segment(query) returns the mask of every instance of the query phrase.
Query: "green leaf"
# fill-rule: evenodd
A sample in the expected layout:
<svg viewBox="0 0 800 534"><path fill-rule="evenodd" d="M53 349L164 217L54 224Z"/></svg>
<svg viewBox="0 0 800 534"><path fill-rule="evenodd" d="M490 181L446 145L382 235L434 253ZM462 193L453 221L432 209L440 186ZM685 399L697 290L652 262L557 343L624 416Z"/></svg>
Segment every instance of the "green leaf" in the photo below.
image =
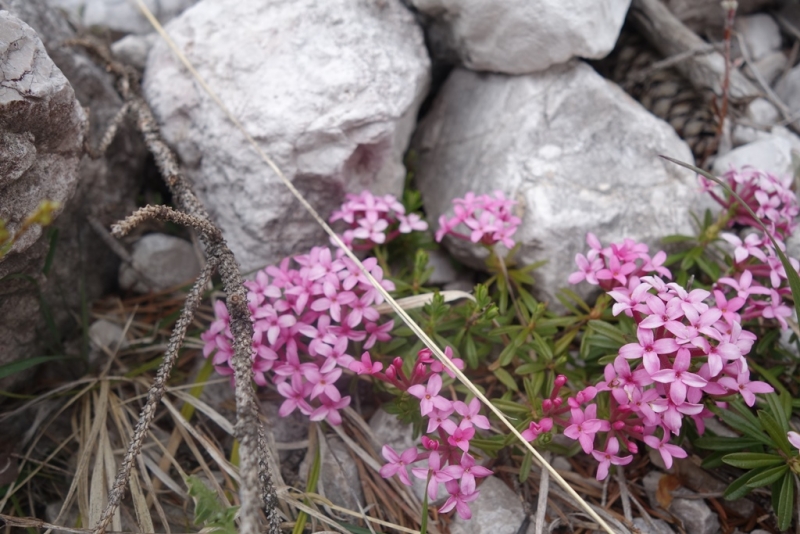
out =
<svg viewBox="0 0 800 534"><path fill-rule="evenodd" d="M522 415L526 415L530 413L530 409L526 406L515 401L506 400L498 399L492 399L491 401L497 408L506 413L509 413Z"/></svg>
<svg viewBox="0 0 800 534"><path fill-rule="evenodd" d="M786 434L789 432L788 417L784 410L784 406L781 399L777 394L772 393L763 395L763 396L767 401L769 410L775 421L778 425L782 434Z"/></svg>
<svg viewBox="0 0 800 534"><path fill-rule="evenodd" d="M749 471L732 482L726 489L723 494L726 500L735 500L743 497L749 493L753 489L746 484L751 480L769 468L760 468Z"/></svg>
<svg viewBox="0 0 800 534"><path fill-rule="evenodd" d="M532 462L532 453L528 450L526 450L521 464L519 470L519 479L520 483L525 483L530 473Z"/></svg>
<svg viewBox="0 0 800 534"><path fill-rule="evenodd" d="M569 347L572 343L578 332L577 328L572 330L567 331L562 337L558 339L554 345L554 352L556 356L559 356L566 352Z"/></svg>
<svg viewBox="0 0 800 534"><path fill-rule="evenodd" d="M540 372L544 370L547 366L547 364L542 362L537 362L535 363L531 363L525 364L518 366L515 370L515 374L520 375L530 374Z"/></svg>
<svg viewBox="0 0 800 534"><path fill-rule="evenodd" d="M727 454L722 460L725 464L744 469L752 469L762 467L766 467L785 464L785 460L780 456L772 454L747 452Z"/></svg>
<svg viewBox="0 0 800 534"><path fill-rule="evenodd" d="M510 389L514 391L518 391L518 387L513 376L509 372L502 368L498 368L493 371L494 375L497 377L500 382Z"/></svg>
<svg viewBox="0 0 800 534"><path fill-rule="evenodd" d="M554 360L554 354L549 344L542 336L535 332L533 333L534 341L533 346L539 354L545 358L548 362Z"/></svg>
<svg viewBox="0 0 800 534"><path fill-rule="evenodd" d="M789 468L787 464L776 466L776 467L767 468L746 482L746 486L750 488L755 488L771 484L779 479L788 472Z"/></svg>
<svg viewBox="0 0 800 534"><path fill-rule="evenodd" d="M706 436L696 439L693 443L696 447L708 450L727 452L728 451L739 451L743 449L751 448L756 446L760 446L763 442L754 439L746 438L734 438L714 436Z"/></svg>
<svg viewBox="0 0 800 534"><path fill-rule="evenodd" d="M48 275L53 263L55 256L59 236L59 232L58 228L48 228L49 247L42 270L43 275Z"/></svg>
<svg viewBox="0 0 800 534"><path fill-rule="evenodd" d="M588 323L591 328L596 332L604 336L617 342L621 346L628 343L628 341L620 330L613 326L603 321L595 320L590 320Z"/></svg>
<svg viewBox="0 0 800 534"><path fill-rule="evenodd" d="M695 240L695 237L691 236L679 235L670 235L661 239L661 244L671 244L685 242L690 242Z"/></svg>
<svg viewBox="0 0 800 534"><path fill-rule="evenodd" d="M701 246L696 246L688 251L681 261L680 268L683 270L687 270L693 267L696 261L702 254L705 249Z"/></svg>
<svg viewBox="0 0 800 534"><path fill-rule="evenodd" d="M794 485L794 476L790 473L786 473L780 481L775 483L772 490L773 496L773 505L778 521L778 530L785 532L789 530L791 524L793 512L795 483ZM777 505L774 504L777 499Z"/></svg>
<svg viewBox="0 0 800 534"><path fill-rule="evenodd" d="M787 455L792 455L792 448L787 436L787 431L783 431L783 427L777 421L770 413L764 410L758 410L758 417L763 427L772 439L775 445Z"/></svg>
<svg viewBox="0 0 800 534"><path fill-rule="evenodd" d="M43 363L54 361L70 359L69 356L60 356L42 356L22 359L0 365L0 379L7 377Z"/></svg>
<svg viewBox="0 0 800 534"><path fill-rule="evenodd" d="M727 410L719 412L719 415L725 423L749 437L767 445L772 446L772 442L759 426L757 426L740 415Z"/></svg>

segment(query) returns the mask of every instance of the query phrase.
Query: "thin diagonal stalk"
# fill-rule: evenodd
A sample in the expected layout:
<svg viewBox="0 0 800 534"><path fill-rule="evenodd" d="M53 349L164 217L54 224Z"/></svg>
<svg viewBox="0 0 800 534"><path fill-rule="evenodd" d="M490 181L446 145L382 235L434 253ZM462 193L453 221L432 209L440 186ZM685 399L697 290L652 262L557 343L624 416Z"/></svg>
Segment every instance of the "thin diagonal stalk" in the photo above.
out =
<svg viewBox="0 0 800 534"><path fill-rule="evenodd" d="M149 391L147 400L143 408L126 453L108 497L108 503L94 529L95 533L103 533L107 528L124 495L131 471L155 415L157 405L161 399L187 330L202 299L202 294L217 265L217 258L210 258L187 295L185 304L180 316L173 330L163 361L160 366L153 384Z"/></svg>

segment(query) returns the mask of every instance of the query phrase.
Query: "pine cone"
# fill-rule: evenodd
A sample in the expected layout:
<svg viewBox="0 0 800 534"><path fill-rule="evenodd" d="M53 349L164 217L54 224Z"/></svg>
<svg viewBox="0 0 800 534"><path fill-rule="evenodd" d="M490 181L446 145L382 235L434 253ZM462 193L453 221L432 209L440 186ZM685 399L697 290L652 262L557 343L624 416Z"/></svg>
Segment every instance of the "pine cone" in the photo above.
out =
<svg viewBox="0 0 800 534"><path fill-rule="evenodd" d="M697 160L702 160L709 152L709 144L714 143L717 126L717 117L713 107L713 93L703 94L691 85L677 70L671 68L651 69L653 64L663 59L638 33L624 27L615 49L604 59L593 63L599 73L618 84L653 114L671 124L681 138L689 144Z"/></svg>

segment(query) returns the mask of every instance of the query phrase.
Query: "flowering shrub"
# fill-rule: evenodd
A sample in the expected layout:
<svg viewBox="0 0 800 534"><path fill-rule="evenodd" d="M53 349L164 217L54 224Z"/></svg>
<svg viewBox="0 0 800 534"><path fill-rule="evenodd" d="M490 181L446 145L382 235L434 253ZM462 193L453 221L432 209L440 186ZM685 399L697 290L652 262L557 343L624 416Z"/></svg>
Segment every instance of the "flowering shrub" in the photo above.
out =
<svg viewBox="0 0 800 534"><path fill-rule="evenodd" d="M354 250L371 250L375 245L387 243L402 233L409 233L413 231L424 231L428 229L427 222L423 220L419 214L413 213L406 215L404 206L393 195L375 196L367 190L358 195L347 194L345 203L331 215L329 222L343 221L350 226L341 236L344 243Z"/></svg>
<svg viewBox="0 0 800 534"><path fill-rule="evenodd" d="M383 298L348 257L337 258L328 248L316 247L307 254L284 259L279 266L270 266L258 272L254 281L246 282L248 301L254 323L253 350L254 354L253 369L256 383L261 386L267 385L266 373L270 372L280 394L286 398L279 411L282 417L297 409L315 421L326 419L333 425L342 422L338 411L350 404L350 396L342 397L335 384L345 370L361 365L348 353L350 341L363 342L362 347L369 350L377 341L389 340L393 324L392 320L379 324L380 317L373 305L382 303ZM217 371L224 375L233 375L231 360L233 353L228 312L222 300L214 304L216 320L201 337L205 343L204 354L207 358L214 352L213 361ZM383 280L383 271L373 257L362 262L387 291L395 288L390 280Z"/></svg>
<svg viewBox="0 0 800 534"><path fill-rule="evenodd" d="M635 321L637 342L623 345L612 363L606 365L603 380L569 398L567 406L554 406L543 414L562 427L566 436L579 441L584 451L600 461L596 478L605 478L610 463L621 465L630 461L631 457L617 457L620 440L631 453L638 451L634 438L659 451L667 467L671 467L673 457L685 458L687 454L682 448L668 443L671 434L678 435L681 429L683 416L691 416L701 435L704 427L703 418L713 414L704 407L703 397L740 394L748 406L754 406L756 393L771 393L773 388L762 381L752 381L745 357L757 337L742 328L741 319L723 298L709 305L710 292L702 289L688 290L676 283L668 283L654 275L639 277L635 274L656 271L671 280L672 274L661 265L666 257L662 250L651 261L646 246L629 241L602 250L595 236L586 239L591 248L588 257L579 254L575 262L583 269L570 276L572 280L585 279L590 282L613 280L622 285L607 292L614 300L613 315L623 313ZM608 414L598 418L596 404L589 404L599 392L608 392ZM597 433L605 435L605 451L593 447ZM591 269L584 269L588 258L604 258L605 265L595 261Z"/></svg>
<svg viewBox="0 0 800 534"><path fill-rule="evenodd" d="M453 200L455 216L448 218L443 214L439 220L439 228L436 233L436 240L441 241L446 234L475 243L481 243L485 245L493 245L498 242L502 243L508 248L513 248L515 242L511 239L521 221L510 211L517 202L506 198L502 191L495 191L494 196L486 195L476 195L470 191L463 199L459 198ZM469 229L469 235L461 233L456 229L462 224Z"/></svg>
<svg viewBox="0 0 800 534"><path fill-rule="evenodd" d="M726 497L739 498L753 488L772 483L779 525L788 525L786 502L793 502L793 477L800 472L800 435L788 427L790 415L800 404L793 403L788 390L795 382L782 383L756 363L766 351L786 359L786 351L778 348L775 326L786 328L791 314L788 278L770 237L781 251L794 228L799 205L787 181L752 170L726 173L725 180L757 214L755 220L736 198L703 182L704 189L724 207L716 219L707 214L697 237L668 236L669 242L688 245L671 256L630 239L604 246L594 234L587 234L588 252L576 255L577 271L568 276L570 284L589 283L603 292L591 306L567 288L558 296L568 313L556 315L530 293L532 265L519 267L494 249L498 242L511 250L520 219L511 213L515 203L499 191L491 195L469 194L453 201L453 216L441 216L436 241L447 235L489 248L486 283L475 286L474 299L448 305L440 295L409 315L445 348L447 357L489 391L493 404L518 422L518 431L538 448L569 454L583 453L595 466L595 476L602 481L614 467L628 465L644 445L658 451L667 467L688 455L687 447L715 450L710 460L749 470L726 491ZM440 362L416 340L409 328L382 320L376 308L382 298L349 259L324 247L261 270L246 287L254 324L253 365L257 385L274 384L284 399L278 414L284 416L297 410L316 421L341 424L340 410L351 402L339 389L345 377L370 380L391 399L383 407L412 425L419 444L401 452L384 445L381 474L411 486L412 476L426 481L427 498L433 503L443 486L448 497L436 504L442 513L453 511L466 520L471 516L470 505L479 495L477 481L493 473L481 461L513 443L509 437L494 432L477 399L467 397ZM363 263L385 289L419 292L428 268L425 251L416 252L413 273L388 273L394 253L401 234L427 230L427 223L390 196L378 197L366 192L351 196L330 218L348 225L343 240L357 250L372 250L376 255ZM230 376L231 337L225 305L217 301L214 321L202 339L219 372ZM744 436L731 441L705 433L705 419L717 416ZM519 468L520 482L525 482L531 465L527 452ZM575 443L571 448L552 437L559 432Z"/></svg>

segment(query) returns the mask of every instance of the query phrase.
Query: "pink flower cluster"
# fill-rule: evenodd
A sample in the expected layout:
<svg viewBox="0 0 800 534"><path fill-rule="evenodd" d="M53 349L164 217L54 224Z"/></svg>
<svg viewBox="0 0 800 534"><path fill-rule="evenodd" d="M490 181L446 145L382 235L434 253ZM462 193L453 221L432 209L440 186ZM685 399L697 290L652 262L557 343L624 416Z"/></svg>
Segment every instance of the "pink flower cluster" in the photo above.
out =
<svg viewBox="0 0 800 534"><path fill-rule="evenodd" d="M296 409L316 420L327 419L332 425L341 423L340 410L350 404L350 397L341 395L335 384L345 370L361 373L366 371L367 362L371 373L375 366L365 351L360 362L348 354L351 342L360 342L363 349L369 349L378 341L389 341L394 321L379 324L379 314L373 306L382 302L383 298L361 272L357 265L346 257L335 257L328 248L316 247L307 254L284 259L278 266L270 266L258 272L254 281L246 282L248 301L254 324L253 351L253 367L256 384L263 386L267 384L266 373L270 372L280 394L286 398L278 413L284 417ZM216 319L201 337L205 341L204 356L212 356L216 370L222 375L232 375L231 358L233 354L229 314L223 302L218 300L214 305ZM394 290L393 282L383 279L383 272L373 257L362 262L375 279L387 290Z"/></svg>
<svg viewBox="0 0 800 534"><path fill-rule="evenodd" d="M512 214L512 208L518 202L506 198L502 191L495 191L494 196L486 195L476 195L469 191L463 199L457 198L453 200L454 208L454 217L448 218L443 214L439 219L439 227L435 237L439 243L445 235L451 235L458 238L490 246L499 242L508 248L513 248L515 243L512 238L522 220ZM468 235L456 230L462 223L468 230Z"/></svg>
<svg viewBox="0 0 800 534"><path fill-rule="evenodd" d="M567 406L556 396L543 402L543 416L564 429L564 434L580 442L585 453L593 455L600 463L597 474L598 480L606 477L610 464L623 465L631 458L618 456L620 442L630 453L639 450L634 440L641 441L660 452L667 467L671 467L673 457L686 457L686 451L669 443L670 435L679 433L684 415L692 418L701 434L704 429L703 419L712 415L703 405L705 395L717 397L739 394L750 407L755 404L755 394L772 392L773 388L764 382L750 381L746 357L755 340L755 335L742 329L740 316L733 311L718 291L710 301L711 292L700 289L688 291L677 283L668 283L658 276L637 277L632 269L629 273L620 272L626 283L607 292L615 301L613 314L625 313L637 323L637 342L623 345L613 363L606 365L604 380L568 399ZM602 391L610 395L608 413L599 416L597 404L590 403ZM594 446L597 434L605 435L603 451ZM628 242L627 249L645 251L638 243ZM589 243L593 250L600 251L600 245ZM565 379L557 382L556 392ZM621 281L615 275L612 280Z"/></svg>
<svg viewBox="0 0 800 534"><path fill-rule="evenodd" d="M405 485L411 485L407 467L418 461L427 460L427 466L411 468L411 473L417 478L428 480L427 489L428 498L432 501L436 500L440 483L444 484L449 496L439 511L445 513L455 509L460 517L468 519L472 516L468 503L480 496L476 486L476 477L485 477L493 473L488 469L476 464L475 458L469 453L470 441L476 435L476 428L486 430L490 428L489 420L480 413L481 404L475 397L468 403L450 400L440 395L443 383L441 375L443 371L452 376L449 370L433 357L429 349L423 349L419 353L410 378L403 373L401 358L396 358L384 375L375 375L399 389L420 400L420 414L428 420L426 433L434 437L422 435L423 453L412 447L400 454L387 445L383 447L382 453L387 462L380 470L381 475L386 478L396 475ZM458 368L463 369L464 361L452 357L452 351L448 346L444 352Z"/></svg>
<svg viewBox="0 0 800 534"><path fill-rule="evenodd" d="M402 233L409 233L415 230L424 231L428 229L428 225L417 213L405 214L405 208L394 196L389 194L379 197L365 190L359 195L347 194L345 202L339 210L335 210L328 221L332 223L341 220L350 226L342 235L343 242L354 250L368 250L377 245L386 243L392 240Z"/></svg>
<svg viewBox="0 0 800 534"><path fill-rule="evenodd" d="M612 243L609 247L603 248L597 237L589 232L586 239L590 249L586 255L577 254L575 260L579 270L571 274L568 279L570 284L576 284L584 280L593 285L598 285L606 292L617 286L627 286L629 278L636 278L649 274L657 274L671 279L671 272L663 266L667 256L664 251L658 251L654 257L649 257L647 245L627 239L620 243Z"/></svg>
<svg viewBox="0 0 800 534"><path fill-rule="evenodd" d="M786 250L785 241L796 229L795 218L800 211L796 195L790 188L792 181L790 176L780 179L771 174L748 168L739 171L731 170L722 177L727 183L755 213L758 218L767 228L769 235L765 234L760 225L734 197L721 197L711 188L713 184L701 176L704 187L714 199L732 214L727 227L737 224L746 227L744 238L732 233L724 233L720 236L733 247L733 259L732 274L719 279L715 287L715 294L720 293L722 299L728 297L727 308L734 313L741 310L742 320L761 318L777 320L784 329L788 328L786 318L791 316L793 310L784 303L784 298L791 295L786 272L769 236L775 239L782 252ZM788 257L793 269L797 272L800 264L797 259Z"/></svg>

